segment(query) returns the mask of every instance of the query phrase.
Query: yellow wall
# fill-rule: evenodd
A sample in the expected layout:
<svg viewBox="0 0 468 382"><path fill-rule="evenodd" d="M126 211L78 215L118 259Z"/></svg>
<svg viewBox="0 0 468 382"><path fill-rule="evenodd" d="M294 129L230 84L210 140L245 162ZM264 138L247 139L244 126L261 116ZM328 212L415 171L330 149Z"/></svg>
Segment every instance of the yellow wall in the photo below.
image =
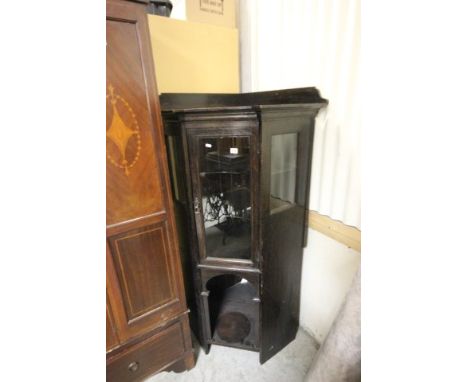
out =
<svg viewBox="0 0 468 382"><path fill-rule="evenodd" d="M158 89L159 93L172 92L186 93L190 92L199 93L238 93L240 88L239 79L239 45L238 30L236 29L178 20L152 15L148 15L153 54L155 64Z"/></svg>

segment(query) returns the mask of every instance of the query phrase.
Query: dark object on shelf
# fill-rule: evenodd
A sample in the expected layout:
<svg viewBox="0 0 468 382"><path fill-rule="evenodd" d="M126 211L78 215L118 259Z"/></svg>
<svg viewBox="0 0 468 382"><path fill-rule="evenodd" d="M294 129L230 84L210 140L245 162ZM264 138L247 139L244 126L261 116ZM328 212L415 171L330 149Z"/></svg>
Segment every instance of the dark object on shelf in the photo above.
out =
<svg viewBox="0 0 468 382"><path fill-rule="evenodd" d="M208 152L205 157L207 167L215 171L226 173L240 171L244 170L248 165L248 156L244 155L234 154L229 154L219 155L215 152Z"/></svg>
<svg viewBox="0 0 468 382"><path fill-rule="evenodd" d="M327 103L315 88L305 88L245 94L162 94L160 98L162 109L172 184L184 269L191 325L205 351L208 352L211 344L223 345L260 352L260 363L265 362L294 339L298 329L302 255L307 236L307 213L315 116Z"/></svg>
<svg viewBox="0 0 468 382"><path fill-rule="evenodd" d="M181 371L192 368L194 363L190 331L176 231L173 205L170 189L167 159L153 64L145 1L107 0L106 5L106 178L106 367L108 382L127 382L141 380L150 375L163 370Z"/></svg>
<svg viewBox="0 0 468 382"><path fill-rule="evenodd" d="M216 324L219 337L224 341L231 343L240 342L250 333L250 322L247 317L243 314L238 312L228 312L219 316L217 326Z"/></svg>
<svg viewBox="0 0 468 382"><path fill-rule="evenodd" d="M149 5L148 3L147 11L149 14L170 17L171 12L173 7L173 5L170 0L149 0Z"/></svg>

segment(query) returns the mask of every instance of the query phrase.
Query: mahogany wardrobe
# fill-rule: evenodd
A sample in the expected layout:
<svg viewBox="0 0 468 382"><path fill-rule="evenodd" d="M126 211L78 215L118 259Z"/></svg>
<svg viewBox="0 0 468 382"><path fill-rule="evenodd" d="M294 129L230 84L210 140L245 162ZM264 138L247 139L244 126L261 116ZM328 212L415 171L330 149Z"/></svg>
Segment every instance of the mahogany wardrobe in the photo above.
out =
<svg viewBox="0 0 468 382"><path fill-rule="evenodd" d="M147 1L107 0L106 23L106 181L107 185L106 218L106 273L107 381L131 381L140 380L154 373L164 370L181 371L193 367L194 362L176 231L162 123L147 20Z"/></svg>

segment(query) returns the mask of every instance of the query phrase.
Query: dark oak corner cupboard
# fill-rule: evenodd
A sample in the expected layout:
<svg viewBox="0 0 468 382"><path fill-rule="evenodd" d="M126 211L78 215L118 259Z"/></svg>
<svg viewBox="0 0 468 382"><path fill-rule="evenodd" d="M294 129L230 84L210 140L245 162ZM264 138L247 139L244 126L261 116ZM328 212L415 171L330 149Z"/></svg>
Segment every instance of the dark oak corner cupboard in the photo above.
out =
<svg viewBox="0 0 468 382"><path fill-rule="evenodd" d="M236 94L164 94L160 95L176 217L178 225L188 304L193 314L190 318L192 327L206 353L212 343L260 352L260 363L265 362L294 339L298 328L302 253L307 237L307 213L315 116L327 103L314 87L267 92Z"/></svg>
<svg viewBox="0 0 468 382"><path fill-rule="evenodd" d="M175 224L162 122L153 66L149 33L147 24L146 1L134 2L119 0L108 0L106 16L106 55L107 61L106 98L106 163L107 211L106 236L107 240L106 275L107 381L119 382L140 380L158 371L169 370L181 371L192 367L194 362Z"/></svg>

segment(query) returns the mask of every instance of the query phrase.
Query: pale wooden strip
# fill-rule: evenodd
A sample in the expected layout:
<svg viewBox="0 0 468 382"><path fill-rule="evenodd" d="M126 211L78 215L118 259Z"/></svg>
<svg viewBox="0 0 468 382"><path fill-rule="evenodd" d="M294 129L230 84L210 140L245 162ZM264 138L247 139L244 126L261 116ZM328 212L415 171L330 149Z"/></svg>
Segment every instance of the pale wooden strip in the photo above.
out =
<svg viewBox="0 0 468 382"><path fill-rule="evenodd" d="M315 211L309 210L309 227L331 238L336 240L353 249L360 252L361 248L361 231L355 227L346 225L342 222L335 220L327 216L319 214Z"/></svg>

